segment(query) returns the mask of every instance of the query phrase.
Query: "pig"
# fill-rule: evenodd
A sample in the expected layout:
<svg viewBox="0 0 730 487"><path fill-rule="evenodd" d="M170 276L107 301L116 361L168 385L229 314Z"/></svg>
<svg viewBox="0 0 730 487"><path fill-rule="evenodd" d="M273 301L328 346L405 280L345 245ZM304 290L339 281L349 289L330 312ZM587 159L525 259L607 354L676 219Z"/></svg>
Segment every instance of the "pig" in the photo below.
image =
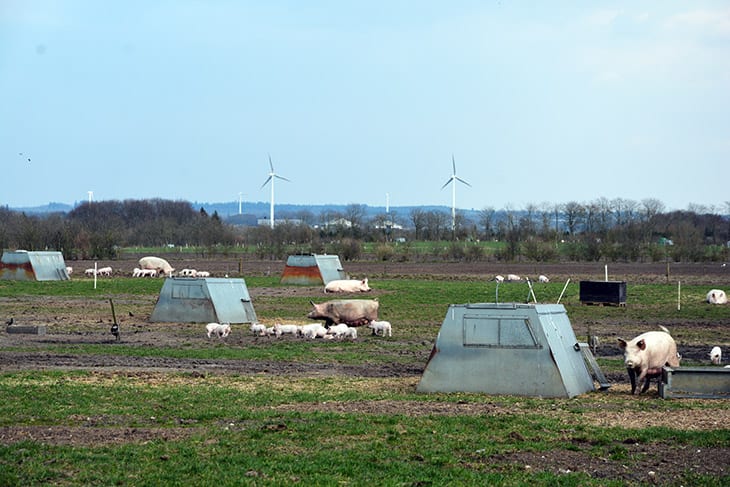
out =
<svg viewBox="0 0 730 487"><path fill-rule="evenodd" d="M661 374L662 368L666 365L673 367L679 367L680 356L677 352L677 345L665 327L660 327L663 331L650 331L639 335L628 342L618 337L619 346L624 352L625 363L631 383L632 394L635 394L637 386L636 372L639 371L638 384L645 379L645 383L640 393L645 392L649 387L651 378L656 377Z"/></svg>
<svg viewBox="0 0 730 487"><path fill-rule="evenodd" d="M347 333L350 328L347 324L342 323L342 324L333 325L328 328L326 334L332 335L336 338L341 338Z"/></svg>
<svg viewBox="0 0 730 487"><path fill-rule="evenodd" d="M372 334L377 336L380 335L384 337L387 336L392 336L392 326L390 322L386 321L373 321L366 326L372 329Z"/></svg>
<svg viewBox="0 0 730 487"><path fill-rule="evenodd" d="M156 270L159 274L163 273L167 275L167 276L171 276L175 269L164 259L162 258L151 256L140 258L139 263L139 268L143 270Z"/></svg>
<svg viewBox="0 0 730 487"><path fill-rule="evenodd" d="M250 331L251 331L253 335L264 336L266 333L266 329L267 327L263 324L256 322L255 322L250 325Z"/></svg>
<svg viewBox="0 0 730 487"><path fill-rule="evenodd" d="M718 289L712 289L707 293L706 298L706 302L712 304L727 304L727 297L725 291Z"/></svg>
<svg viewBox="0 0 730 487"><path fill-rule="evenodd" d="M324 290L325 293L348 292L369 292L371 289L368 284L368 279L367 278L360 280L353 279L341 280L334 280L327 283Z"/></svg>
<svg viewBox="0 0 730 487"><path fill-rule="evenodd" d="M344 299L342 300L333 300L318 304L311 301L313 308L307 316L310 319L321 320L325 320L325 326L329 327L330 325L344 323L350 326L361 326L366 325L372 321L377 319L379 304L378 300L370 300Z"/></svg>
<svg viewBox="0 0 730 487"><path fill-rule="evenodd" d="M102 267L97 270L97 274L103 276L111 276L112 274L112 267L108 266L104 267Z"/></svg>
<svg viewBox="0 0 730 487"><path fill-rule="evenodd" d="M300 327L296 325L290 324L286 324L274 323L274 329L275 335L278 339L281 335L286 334L291 334L297 337L300 333Z"/></svg>
<svg viewBox="0 0 730 487"><path fill-rule="evenodd" d="M230 323L209 323L206 325L207 337L210 338L214 333L220 338L225 338L230 334L231 330Z"/></svg>
<svg viewBox="0 0 730 487"><path fill-rule="evenodd" d="M543 275L539 275L538 280L541 283L547 283L549 282L549 278L547 276Z"/></svg>
<svg viewBox="0 0 730 487"><path fill-rule="evenodd" d="M716 365L720 365L721 363L722 355L721 348L718 346L714 346L711 350L709 354L712 364Z"/></svg>
<svg viewBox="0 0 730 487"><path fill-rule="evenodd" d="M327 335L328 331L321 323L317 322L300 326L300 332L303 337L311 339L314 339L318 337L323 338Z"/></svg>

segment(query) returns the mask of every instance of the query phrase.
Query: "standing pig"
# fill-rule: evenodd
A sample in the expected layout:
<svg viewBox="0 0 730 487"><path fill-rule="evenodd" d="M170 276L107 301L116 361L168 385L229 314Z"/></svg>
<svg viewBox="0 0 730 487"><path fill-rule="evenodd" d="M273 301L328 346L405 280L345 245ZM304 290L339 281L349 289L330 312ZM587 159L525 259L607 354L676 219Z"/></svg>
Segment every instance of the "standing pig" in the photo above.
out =
<svg viewBox="0 0 730 487"><path fill-rule="evenodd" d="M324 291L325 293L332 292L367 292L371 290L368 284L368 279L366 278L362 280L353 279L341 280L333 280L326 284Z"/></svg>
<svg viewBox="0 0 730 487"><path fill-rule="evenodd" d="M168 261L162 258L151 256L147 256L149 257L144 257L139 260L139 268L142 270L156 270L159 274L164 273L168 276L171 276L174 270L168 262Z"/></svg>
<svg viewBox="0 0 730 487"><path fill-rule="evenodd" d="M709 354L711 361L712 364L716 365L720 365L722 360L722 352L720 347L718 346L714 346L711 350Z"/></svg>
<svg viewBox="0 0 730 487"><path fill-rule="evenodd" d="M638 383L645 379L646 380L641 392L642 393L649 389L649 379L661 374L662 367L666 365L673 367L678 367L680 358L675 341L664 326L661 331L650 331L639 335L628 342L618 337L619 346L624 352L625 362L632 386L632 394L635 393L637 384L635 372L639 372Z"/></svg>
<svg viewBox="0 0 730 487"><path fill-rule="evenodd" d="M379 304L378 300L370 300L345 299L341 300L333 300L318 304L310 301L313 307L312 311L306 316L310 319L320 320L324 319L328 327L333 324L337 324L344 323L350 326L359 326L366 325L372 321L377 319Z"/></svg>

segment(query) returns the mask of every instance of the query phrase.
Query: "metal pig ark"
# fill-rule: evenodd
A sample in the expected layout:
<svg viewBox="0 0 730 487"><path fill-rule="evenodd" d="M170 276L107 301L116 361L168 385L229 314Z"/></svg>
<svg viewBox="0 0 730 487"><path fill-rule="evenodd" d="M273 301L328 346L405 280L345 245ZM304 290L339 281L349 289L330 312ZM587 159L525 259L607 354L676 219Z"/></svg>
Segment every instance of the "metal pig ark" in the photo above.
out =
<svg viewBox="0 0 730 487"><path fill-rule="evenodd" d="M593 379L589 371L564 307L559 304L480 303L472 304L450 305L422 377L417 387L418 392L478 392L499 395L512 395L542 397L572 397L595 389Z"/></svg>

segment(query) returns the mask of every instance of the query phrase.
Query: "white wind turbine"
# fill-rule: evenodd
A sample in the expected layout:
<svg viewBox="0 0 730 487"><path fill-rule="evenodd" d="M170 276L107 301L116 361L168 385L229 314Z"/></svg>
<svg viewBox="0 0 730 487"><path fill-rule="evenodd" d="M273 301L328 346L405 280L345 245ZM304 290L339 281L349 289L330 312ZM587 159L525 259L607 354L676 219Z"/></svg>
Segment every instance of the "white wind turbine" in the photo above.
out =
<svg viewBox="0 0 730 487"><path fill-rule="evenodd" d="M262 189L267 183L271 182L270 210L270 226L272 230L274 227L274 198L275 194L274 189L274 182L276 178L281 179L287 181L291 181L286 178L278 175L274 171L272 160L269 154L269 159L270 171L269 176L266 180L261 187Z"/></svg>
<svg viewBox="0 0 730 487"><path fill-rule="evenodd" d="M467 182L456 175L456 170L454 156L452 153L452 161L453 171L452 175L442 187L441 189L443 189L450 184L452 184L452 232L455 231L455 218L456 196L456 183L457 181L471 187L471 185Z"/></svg>

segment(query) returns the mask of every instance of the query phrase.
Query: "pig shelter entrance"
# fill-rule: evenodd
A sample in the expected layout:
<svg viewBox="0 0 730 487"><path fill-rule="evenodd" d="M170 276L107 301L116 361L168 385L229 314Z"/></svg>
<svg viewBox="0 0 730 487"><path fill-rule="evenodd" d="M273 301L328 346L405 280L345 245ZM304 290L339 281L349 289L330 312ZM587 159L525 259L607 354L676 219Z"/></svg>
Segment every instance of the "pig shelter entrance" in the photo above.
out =
<svg viewBox="0 0 730 487"><path fill-rule="evenodd" d="M62 253L58 251L32 251L19 250L15 251L4 251L0 263L0 279L7 280L40 281L67 280L70 278L68 274Z"/></svg>
<svg viewBox="0 0 730 487"><path fill-rule="evenodd" d="M573 397L594 389L594 384L564 307L559 304L480 303L474 304L450 305L418 387L418 392L479 392L498 395L514 395L544 397Z"/></svg>
<svg viewBox="0 0 730 487"><path fill-rule="evenodd" d="M244 280L239 278L182 278L172 277L166 279L149 321L157 322L208 323L208 322L251 323L257 320L251 299Z"/></svg>
<svg viewBox="0 0 730 487"><path fill-rule="evenodd" d="M313 285L325 285L333 280L348 279L348 275L345 272L337 255L326 255L313 254L309 255L293 255L289 256L280 281L282 284L315 286Z"/></svg>

